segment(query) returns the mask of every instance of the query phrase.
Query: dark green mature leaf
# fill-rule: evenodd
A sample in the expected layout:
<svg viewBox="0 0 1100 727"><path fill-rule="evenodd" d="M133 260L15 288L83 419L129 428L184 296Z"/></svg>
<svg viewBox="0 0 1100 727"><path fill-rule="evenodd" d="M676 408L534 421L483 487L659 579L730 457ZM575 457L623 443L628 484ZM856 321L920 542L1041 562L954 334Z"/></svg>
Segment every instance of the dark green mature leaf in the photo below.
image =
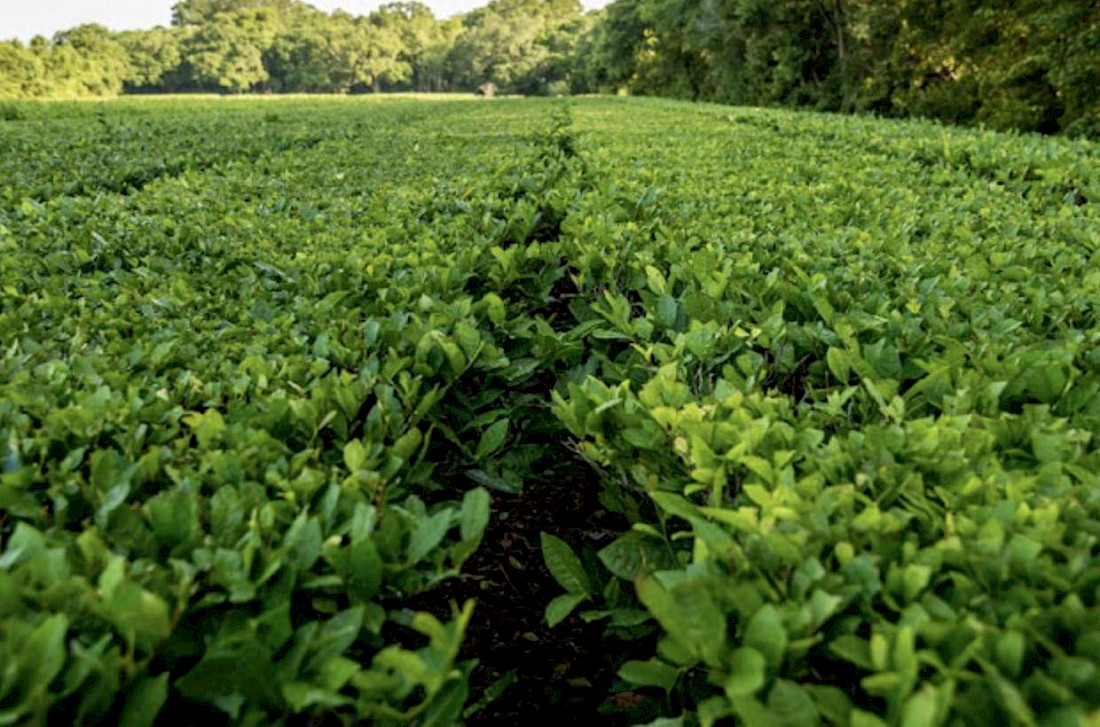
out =
<svg viewBox="0 0 1100 727"><path fill-rule="evenodd" d="M367 538L363 538L350 547L347 560L348 574L347 583L349 591L357 598L363 601L369 601L379 594L383 580L384 564L376 546L373 541Z"/></svg>
<svg viewBox="0 0 1100 727"><path fill-rule="evenodd" d="M164 673L155 677L146 677L137 682L128 690L125 700L125 704L119 718L119 727L150 727L155 723L156 719L167 699L169 674Z"/></svg>
<svg viewBox="0 0 1100 727"><path fill-rule="evenodd" d="M509 423L507 419L501 419L493 424L484 431L478 443L476 454L478 458L488 457L496 452L502 447L506 440L508 435Z"/></svg>
<svg viewBox="0 0 1100 727"><path fill-rule="evenodd" d="M296 570L302 571L309 570L320 556L322 544L322 533L320 525L317 520L302 513L286 532L285 545L288 551L288 564Z"/></svg>
<svg viewBox="0 0 1100 727"><path fill-rule="evenodd" d="M486 688L475 702L466 707L462 714L463 718L468 718L483 710L502 695L511 686L518 680L519 669L513 669L495 681Z"/></svg>
<svg viewBox="0 0 1100 727"><path fill-rule="evenodd" d="M618 538L610 545L599 551L598 557L611 573L622 579L632 581L639 576L657 571L671 568L675 566L667 544L652 536L633 531Z"/></svg>
<svg viewBox="0 0 1100 727"><path fill-rule="evenodd" d="M190 493L179 490L159 494L147 503L151 523L154 535L161 544L170 547L190 544L199 535L199 511L197 499Z"/></svg>
<svg viewBox="0 0 1100 727"><path fill-rule="evenodd" d="M540 534L540 540L543 558L547 568L556 581L570 594L581 595L588 595L591 591L591 583L583 565L566 542L555 536L545 532Z"/></svg>

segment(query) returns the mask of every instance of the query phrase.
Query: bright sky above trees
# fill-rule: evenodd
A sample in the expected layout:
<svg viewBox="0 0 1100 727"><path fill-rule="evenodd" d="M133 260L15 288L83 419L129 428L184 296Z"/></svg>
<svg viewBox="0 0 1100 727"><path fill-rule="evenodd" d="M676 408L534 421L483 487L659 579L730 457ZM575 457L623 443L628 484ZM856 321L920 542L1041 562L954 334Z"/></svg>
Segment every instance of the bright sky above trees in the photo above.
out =
<svg viewBox="0 0 1100 727"><path fill-rule="evenodd" d="M18 38L27 40L36 35L52 36L56 31L91 22L99 23L115 30L146 28L169 23L174 0L46 0L38 2L20 2L16 0L0 0L0 39ZM364 14L383 4L383 0L309 0L316 7L328 11L340 8L356 14ZM440 17L446 17L487 4L489 0L422 0ZM584 6L589 9L606 5L609 0L583 0Z"/></svg>

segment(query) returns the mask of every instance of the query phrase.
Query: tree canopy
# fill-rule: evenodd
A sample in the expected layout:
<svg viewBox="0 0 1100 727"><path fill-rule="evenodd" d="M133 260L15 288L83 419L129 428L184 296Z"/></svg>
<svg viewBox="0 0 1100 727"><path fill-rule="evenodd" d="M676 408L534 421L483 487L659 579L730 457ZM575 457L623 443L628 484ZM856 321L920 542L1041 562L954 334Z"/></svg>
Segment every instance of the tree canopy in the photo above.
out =
<svg viewBox="0 0 1100 727"><path fill-rule="evenodd" d="M863 111L889 116L919 116L1026 131L1100 134L1100 6L1091 0L827 0L616 0L601 11L584 14L578 0L497 0L455 19L438 19L422 2L392 2L365 16L323 12L300 0L183 0L174 6L171 27L113 33L99 25L85 25L25 44L15 41L0 42L0 97L78 97L134 92L209 91L227 93L270 92L471 91L490 81L506 93L600 92L663 95L740 104L799 106L835 111Z"/></svg>
<svg viewBox="0 0 1100 727"><path fill-rule="evenodd" d="M869 111L888 116L926 116L952 122L981 123L994 128L1045 132L1064 131L1097 134L1100 124L1100 5L1089 0L850 0L618 0L609 6L586 40L586 79L604 88L744 104L803 106L836 111Z"/></svg>

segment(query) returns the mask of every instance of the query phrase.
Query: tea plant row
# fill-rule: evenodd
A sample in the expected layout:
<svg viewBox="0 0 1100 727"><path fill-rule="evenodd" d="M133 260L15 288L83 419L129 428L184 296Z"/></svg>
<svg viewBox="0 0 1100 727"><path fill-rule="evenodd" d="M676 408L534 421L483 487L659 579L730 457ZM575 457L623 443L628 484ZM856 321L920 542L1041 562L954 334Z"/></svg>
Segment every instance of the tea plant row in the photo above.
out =
<svg viewBox="0 0 1100 727"><path fill-rule="evenodd" d="M633 524L603 548L544 538L545 562L563 587L546 618L601 621L620 679L612 691L636 696L625 723L791 725L1091 724L1100 718L1100 347L1100 157L1094 144L860 119L626 99L583 99L564 107L551 101L136 101L40 107L0 131L8 182L0 196L0 663L0 723L153 722L169 718L266 725L325 715L344 723L458 725L480 697L466 683L476 664L457 655L475 603L454 603L448 620L404 606L460 573L483 539L494 496L585 467L599 476L602 502Z"/></svg>

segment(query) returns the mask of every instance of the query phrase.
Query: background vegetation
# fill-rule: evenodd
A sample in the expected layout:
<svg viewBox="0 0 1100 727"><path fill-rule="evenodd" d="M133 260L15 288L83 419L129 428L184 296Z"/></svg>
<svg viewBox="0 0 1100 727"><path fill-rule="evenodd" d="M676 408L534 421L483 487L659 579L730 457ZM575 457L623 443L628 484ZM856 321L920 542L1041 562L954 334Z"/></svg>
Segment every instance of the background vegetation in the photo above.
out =
<svg viewBox="0 0 1100 727"><path fill-rule="evenodd" d="M0 98L73 97L162 92L345 93L391 91L474 91L488 82L509 93L540 94L625 92L754 105L775 105L896 116L922 116L955 123L977 123L1000 129L1093 135L1100 133L1100 7L1088 0L936 0L930 3L907 0L617 0L601 11L584 14L578 0L498 0L458 18L442 20L420 2L393 2L366 16L322 12L299 0L185 0L174 7L172 27L114 33L99 25L85 25L45 38L0 43Z"/></svg>

